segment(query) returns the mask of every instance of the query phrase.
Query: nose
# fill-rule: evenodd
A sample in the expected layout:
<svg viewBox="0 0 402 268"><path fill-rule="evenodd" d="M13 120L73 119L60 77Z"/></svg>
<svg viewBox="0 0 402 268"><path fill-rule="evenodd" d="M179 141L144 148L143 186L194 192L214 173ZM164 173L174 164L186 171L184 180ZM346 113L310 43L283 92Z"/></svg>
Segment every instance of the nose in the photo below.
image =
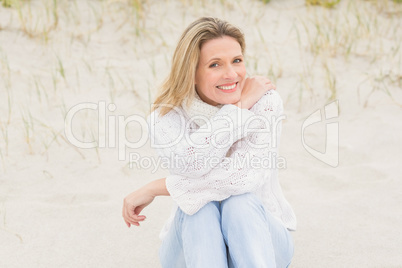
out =
<svg viewBox="0 0 402 268"><path fill-rule="evenodd" d="M227 79L235 79L237 77L237 73L233 67L234 66L229 65L225 70L225 73L224 78Z"/></svg>

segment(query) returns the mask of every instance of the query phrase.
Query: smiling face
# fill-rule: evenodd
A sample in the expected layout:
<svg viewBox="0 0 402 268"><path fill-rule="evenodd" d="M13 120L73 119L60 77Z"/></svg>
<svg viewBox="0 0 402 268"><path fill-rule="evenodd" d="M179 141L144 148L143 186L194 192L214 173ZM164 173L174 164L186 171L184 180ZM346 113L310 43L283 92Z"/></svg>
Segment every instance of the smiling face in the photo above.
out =
<svg viewBox="0 0 402 268"><path fill-rule="evenodd" d="M203 101L207 103L215 106L219 104L234 104L240 100L242 90L246 74L243 56L240 44L233 38L225 35L224 37L210 40L204 43L201 48L199 61L195 76L195 87L198 94Z"/></svg>

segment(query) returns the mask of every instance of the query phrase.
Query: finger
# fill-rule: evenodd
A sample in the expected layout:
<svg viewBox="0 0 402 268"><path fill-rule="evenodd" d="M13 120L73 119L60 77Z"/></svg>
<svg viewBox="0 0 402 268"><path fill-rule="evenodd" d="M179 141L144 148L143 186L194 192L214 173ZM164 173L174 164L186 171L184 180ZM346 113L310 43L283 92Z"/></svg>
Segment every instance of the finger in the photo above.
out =
<svg viewBox="0 0 402 268"><path fill-rule="evenodd" d="M140 224L138 222L128 218L126 218L124 219L127 225L129 225L129 224L138 226Z"/></svg>
<svg viewBox="0 0 402 268"><path fill-rule="evenodd" d="M146 216L142 215L139 215L134 212L134 210L129 210L128 215L129 218L134 221L139 222L137 221L142 221L146 219Z"/></svg>
<svg viewBox="0 0 402 268"><path fill-rule="evenodd" d="M147 218L145 216L141 215L140 216L134 213L134 209L126 208L124 210L124 214L123 216L125 219L126 220L132 224L138 223L139 221L143 221Z"/></svg>
<svg viewBox="0 0 402 268"><path fill-rule="evenodd" d="M130 219L125 219L125 221L129 228L130 226L129 225L139 226L139 223L134 221L128 220Z"/></svg>
<svg viewBox="0 0 402 268"><path fill-rule="evenodd" d="M127 219L135 220L137 219L133 218L132 217L135 213L135 206L126 201L126 199L124 199L123 206L123 217Z"/></svg>
<svg viewBox="0 0 402 268"><path fill-rule="evenodd" d="M129 213L125 213L123 217L125 220L125 221L131 223L129 224L133 224L137 223L137 220L129 215Z"/></svg>
<svg viewBox="0 0 402 268"><path fill-rule="evenodd" d="M134 219L130 217L130 213L127 210L126 206L124 206L123 209L122 215L126 223L128 222L128 223L132 224L136 223L135 219Z"/></svg>
<svg viewBox="0 0 402 268"><path fill-rule="evenodd" d="M124 207L123 205L122 215L124 222L125 220L126 226L127 224L129 228L130 226L130 224L128 220L127 219L127 218Z"/></svg>
<svg viewBox="0 0 402 268"><path fill-rule="evenodd" d="M136 216L129 218L135 222L140 222L145 220L147 218L144 216Z"/></svg>

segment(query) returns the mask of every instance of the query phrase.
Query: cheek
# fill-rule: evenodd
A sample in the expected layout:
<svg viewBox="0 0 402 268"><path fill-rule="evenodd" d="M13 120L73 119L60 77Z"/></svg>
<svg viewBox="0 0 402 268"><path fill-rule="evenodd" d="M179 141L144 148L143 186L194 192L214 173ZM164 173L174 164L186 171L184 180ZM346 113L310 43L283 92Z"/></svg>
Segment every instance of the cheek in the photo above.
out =
<svg viewBox="0 0 402 268"><path fill-rule="evenodd" d="M245 77L245 73L244 76L243 75L240 83L240 91L242 91L244 87L246 81Z"/></svg>
<svg viewBox="0 0 402 268"><path fill-rule="evenodd" d="M239 74L243 79L246 75L246 69L244 65L243 65L240 70Z"/></svg>
<svg viewBox="0 0 402 268"><path fill-rule="evenodd" d="M209 72L211 73L206 73L206 75L204 77L204 81L203 81L205 86L208 87L209 90L213 90L218 83L219 83L220 79L220 75L215 72Z"/></svg>
<svg viewBox="0 0 402 268"><path fill-rule="evenodd" d="M216 83L220 80L218 78L214 72L201 72L196 78L197 90L201 91L204 95L210 97L214 94L215 94L214 90L215 88Z"/></svg>
<svg viewBox="0 0 402 268"><path fill-rule="evenodd" d="M239 69L238 74L241 78L241 85L243 86L245 82L245 79L246 75L247 75L245 66L243 66L243 67Z"/></svg>

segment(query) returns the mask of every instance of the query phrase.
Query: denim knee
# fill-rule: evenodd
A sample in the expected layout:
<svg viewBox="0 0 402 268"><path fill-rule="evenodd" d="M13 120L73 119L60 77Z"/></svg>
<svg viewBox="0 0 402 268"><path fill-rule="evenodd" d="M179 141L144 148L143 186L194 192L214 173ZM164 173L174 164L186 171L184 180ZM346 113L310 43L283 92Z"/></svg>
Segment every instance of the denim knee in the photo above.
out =
<svg viewBox="0 0 402 268"><path fill-rule="evenodd" d="M253 213L256 212L260 213L264 213L264 209L262 203L258 197L253 194L249 193L245 193L247 194L236 195L232 196L225 200L221 202L221 208L222 214L234 213L238 213L242 215L249 213Z"/></svg>
<svg viewBox="0 0 402 268"><path fill-rule="evenodd" d="M197 225L204 223L207 224L209 220L216 219L219 221L220 216L219 203L216 201L212 201L203 206L199 211L192 215L185 214L179 207L178 212L178 221L180 225L189 223L189 224L193 223ZM181 228L179 225L178 229L180 230Z"/></svg>

